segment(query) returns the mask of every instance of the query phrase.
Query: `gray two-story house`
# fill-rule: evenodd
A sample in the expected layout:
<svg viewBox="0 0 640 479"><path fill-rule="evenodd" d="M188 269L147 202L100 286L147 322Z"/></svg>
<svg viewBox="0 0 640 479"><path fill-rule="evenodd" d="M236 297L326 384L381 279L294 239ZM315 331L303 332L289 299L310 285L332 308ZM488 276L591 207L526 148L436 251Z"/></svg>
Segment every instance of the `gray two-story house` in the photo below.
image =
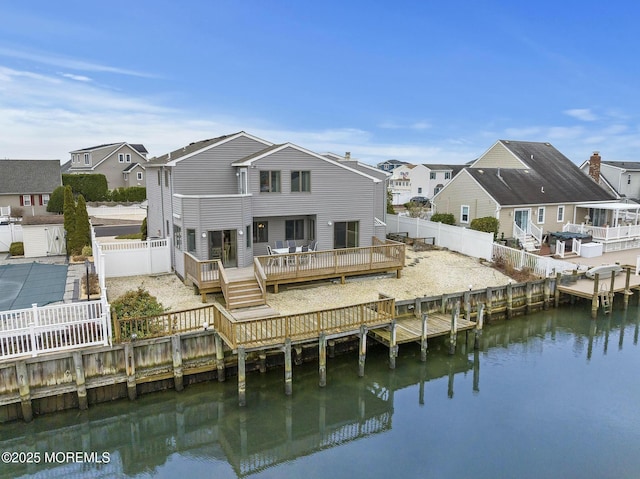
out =
<svg viewBox="0 0 640 479"><path fill-rule="evenodd" d="M386 209L386 173L337 155L320 155L290 143L275 144L243 132L232 134L193 143L160 157L151 159L147 164L148 232L150 237L171 237L173 245L172 261L175 270L181 277L184 273L184 251L201 260L220 259L225 267L246 267L252 265L254 256L267 254L267 244L274 248L276 240L293 241L298 245L318 241L318 250L372 245L373 236L383 239L386 235L384 220Z"/></svg>

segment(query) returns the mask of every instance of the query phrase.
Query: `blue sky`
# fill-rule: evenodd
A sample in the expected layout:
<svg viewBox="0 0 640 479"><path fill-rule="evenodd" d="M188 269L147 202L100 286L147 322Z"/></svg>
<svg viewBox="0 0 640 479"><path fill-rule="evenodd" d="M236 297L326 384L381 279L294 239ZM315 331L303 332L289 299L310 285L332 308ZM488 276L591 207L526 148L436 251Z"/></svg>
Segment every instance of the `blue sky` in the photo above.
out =
<svg viewBox="0 0 640 479"><path fill-rule="evenodd" d="M317 152L346 152L370 164L393 158L416 163L463 163L477 158L498 139L548 141L579 165L598 149L605 160L640 161L640 110L639 106L640 5L635 2L555 1L404 1L202 1L29 1L19 2L0 1L0 158L58 158L66 162L70 150L111 142L144 143L151 155L160 155L194 141L242 130L274 142L292 142Z"/></svg>

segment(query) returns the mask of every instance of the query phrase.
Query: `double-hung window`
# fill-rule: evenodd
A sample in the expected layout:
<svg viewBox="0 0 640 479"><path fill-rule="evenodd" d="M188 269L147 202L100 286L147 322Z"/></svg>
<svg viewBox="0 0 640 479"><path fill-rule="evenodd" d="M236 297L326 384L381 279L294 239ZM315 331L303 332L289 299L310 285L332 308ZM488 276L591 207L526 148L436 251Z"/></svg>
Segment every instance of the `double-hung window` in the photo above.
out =
<svg viewBox="0 0 640 479"><path fill-rule="evenodd" d="M260 171L260 192L267 193L267 192L272 193L281 191L280 171Z"/></svg>
<svg viewBox="0 0 640 479"><path fill-rule="evenodd" d="M461 205L460 222L463 223L469 223L469 206L467 205Z"/></svg>
<svg viewBox="0 0 640 479"><path fill-rule="evenodd" d="M310 192L310 171L291 171L291 192Z"/></svg>

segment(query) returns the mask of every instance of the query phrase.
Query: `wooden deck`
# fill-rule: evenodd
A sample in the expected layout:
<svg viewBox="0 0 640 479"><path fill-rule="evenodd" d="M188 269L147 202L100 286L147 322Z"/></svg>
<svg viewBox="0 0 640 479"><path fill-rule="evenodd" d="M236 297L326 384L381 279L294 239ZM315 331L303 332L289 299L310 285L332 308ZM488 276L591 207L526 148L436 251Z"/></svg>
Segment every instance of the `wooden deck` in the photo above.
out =
<svg viewBox="0 0 640 479"><path fill-rule="evenodd" d="M421 318L411 317L396 320L396 342L399 344L411 342L420 342L422 333L422 322ZM451 331L451 315L439 314L429 314L427 321L427 339L449 335ZM385 345L389 345L391 338L391 332L389 328L372 330L371 333L374 338ZM460 317L457 320L457 332L475 329L476 323Z"/></svg>
<svg viewBox="0 0 640 479"><path fill-rule="evenodd" d="M594 295L598 295L602 291L609 292L611 287L611 278L601 279L595 291L595 281L587 278L583 278L576 281L558 285L558 290L562 293L568 294L574 296L588 299L592 299ZM626 289L626 276L624 272L614 277L614 284L613 293L623 293ZM640 277L632 273L629 278L629 289L640 289Z"/></svg>

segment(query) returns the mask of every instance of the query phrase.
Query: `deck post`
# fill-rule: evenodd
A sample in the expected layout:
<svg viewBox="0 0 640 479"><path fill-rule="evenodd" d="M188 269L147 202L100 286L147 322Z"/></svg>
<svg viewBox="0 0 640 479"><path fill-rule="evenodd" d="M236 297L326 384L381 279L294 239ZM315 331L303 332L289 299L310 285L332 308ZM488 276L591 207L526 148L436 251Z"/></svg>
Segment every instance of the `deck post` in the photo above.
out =
<svg viewBox="0 0 640 479"><path fill-rule="evenodd" d="M285 355L285 395L292 395L292 365L291 350L292 350L290 338L286 338L285 341L284 353Z"/></svg>
<svg viewBox="0 0 640 479"><path fill-rule="evenodd" d="M29 378L25 360L15 362L15 364L17 381L18 383L22 414L23 420L26 422L31 422L33 418L33 413L29 382Z"/></svg>
<svg viewBox="0 0 640 479"><path fill-rule="evenodd" d="M548 310L549 308L550 292L550 281L549 277L544 278L543 289L543 308L544 310Z"/></svg>
<svg viewBox="0 0 640 479"><path fill-rule="evenodd" d="M73 358L76 375L76 381L79 410L86 410L88 407L87 391L86 389L84 369L82 356L81 352L78 351L73 353Z"/></svg>
<svg viewBox="0 0 640 479"><path fill-rule="evenodd" d="M422 316L421 340L421 361L425 363L427 356L427 331L428 313L423 313Z"/></svg>
<svg viewBox="0 0 640 479"><path fill-rule="evenodd" d="M449 354L452 355L454 354L456 349L457 333L457 322L460 310L460 303L461 302L457 301L455 307L452 311L451 316L450 344L449 350Z"/></svg>
<svg viewBox="0 0 640 479"><path fill-rule="evenodd" d="M259 372L262 373L266 373L266 368L267 370L266 363L266 356L267 358L266 352L262 351L258 354L259 361L258 359L258 364Z"/></svg>
<svg viewBox="0 0 640 479"><path fill-rule="evenodd" d="M525 286L525 297L526 305L525 310L526 314L530 314L531 312L532 296L532 286L531 282L528 281Z"/></svg>
<svg viewBox="0 0 640 479"><path fill-rule="evenodd" d="M298 346L293 348L295 352L294 360L294 364L297 365L301 365L303 362L303 350L302 346Z"/></svg>
<svg viewBox="0 0 640 479"><path fill-rule="evenodd" d="M216 356L217 376L218 381L221 382L225 381L225 369L224 348L221 336L217 332L214 337L215 337Z"/></svg>
<svg viewBox="0 0 640 479"><path fill-rule="evenodd" d="M174 335L171 337L172 357L173 364L174 386L176 391L183 391L183 372L182 365L181 344L180 335Z"/></svg>
<svg viewBox="0 0 640 479"><path fill-rule="evenodd" d="M556 280L555 284L554 297L555 308L559 308L560 296L560 292L559 288L561 284L562 273L558 272L556 275Z"/></svg>
<svg viewBox="0 0 640 479"><path fill-rule="evenodd" d="M609 294L610 302L610 311L612 311L613 307L615 292L615 276L612 272L611 277Z"/></svg>
<svg viewBox="0 0 640 479"><path fill-rule="evenodd" d="M420 317L421 313L422 298L415 298L414 303L414 314L416 317Z"/></svg>
<svg viewBox="0 0 640 479"><path fill-rule="evenodd" d="M447 295L445 294L443 294L441 300L441 313L444 314L446 313L446 309Z"/></svg>
<svg viewBox="0 0 640 479"><path fill-rule="evenodd" d="M130 400L135 400L137 396L137 389L135 371L135 362L134 349L133 345L130 341L129 343L125 343L125 347L124 351L126 364L127 382L127 386L128 396Z"/></svg>
<svg viewBox="0 0 640 479"><path fill-rule="evenodd" d="M367 328L365 325L361 325L360 330L360 337L359 360L359 369L358 373L359 377L364 377L365 363L366 357L367 335Z"/></svg>
<svg viewBox="0 0 640 479"><path fill-rule="evenodd" d="M592 298L591 313L591 319L597 319L597 314L599 302L598 294L599 290L599 273L594 274L594 286Z"/></svg>
<svg viewBox="0 0 640 479"><path fill-rule="evenodd" d="M474 345L474 349L479 349L480 345L480 339L482 335L483 323L484 309L485 307L483 302L479 304L478 314L476 322L475 332Z"/></svg>
<svg viewBox="0 0 640 479"><path fill-rule="evenodd" d="M627 266L626 271L625 289L624 294L624 310L626 311L628 308L629 301L629 297L633 294L630 289L630 282L631 268Z"/></svg>
<svg viewBox="0 0 640 479"><path fill-rule="evenodd" d="M506 318L508 319L512 318L513 294L513 290L512 292L513 286L511 280L509 280L509 282L506 287L507 297L506 314Z"/></svg>
<svg viewBox="0 0 640 479"><path fill-rule="evenodd" d="M319 339L319 377L320 375L319 383L319 387L326 387L326 369L327 347L327 342L325 333L321 333Z"/></svg>
<svg viewBox="0 0 640 479"><path fill-rule="evenodd" d="M389 353L389 365L390 369L395 369L396 365L397 350L398 350L396 335L396 321L397 320L393 319L390 325L390 330Z"/></svg>
<svg viewBox="0 0 640 479"><path fill-rule="evenodd" d="M246 407L246 369L245 371L246 353L244 347L238 347L237 353L238 355L238 385L239 407Z"/></svg>

